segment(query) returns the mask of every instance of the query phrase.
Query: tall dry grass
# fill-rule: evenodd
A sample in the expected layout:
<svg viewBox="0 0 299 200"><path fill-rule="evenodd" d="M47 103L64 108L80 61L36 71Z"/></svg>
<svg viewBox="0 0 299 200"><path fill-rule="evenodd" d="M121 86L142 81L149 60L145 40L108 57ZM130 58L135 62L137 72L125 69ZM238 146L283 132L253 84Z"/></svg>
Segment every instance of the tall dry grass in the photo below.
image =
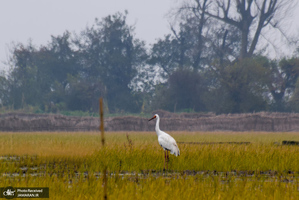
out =
<svg viewBox="0 0 299 200"><path fill-rule="evenodd" d="M156 133L150 132L146 133L128 132L106 132L106 143L105 148L102 147L100 133L96 132L87 132L73 133L57 132L51 133L37 132L35 133L0 133L0 187L11 185L15 187L37 186L50 188L50 199L98 199L103 193L101 174L104 165L108 166L108 199L115 199L216 199L297 199L299 191L299 147L274 144L283 140L299 140L299 133L266 133L244 132L239 133L231 132L171 132L170 134L179 142L252 142L248 144L206 144L202 145L178 144L182 155L178 157L170 156L169 172L163 174L163 149L158 145Z"/></svg>

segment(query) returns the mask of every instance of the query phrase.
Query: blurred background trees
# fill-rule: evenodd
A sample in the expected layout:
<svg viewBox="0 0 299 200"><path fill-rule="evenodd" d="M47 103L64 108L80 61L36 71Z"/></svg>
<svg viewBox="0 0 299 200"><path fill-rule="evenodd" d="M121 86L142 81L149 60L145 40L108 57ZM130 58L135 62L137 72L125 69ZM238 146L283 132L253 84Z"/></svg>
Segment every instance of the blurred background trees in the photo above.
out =
<svg viewBox="0 0 299 200"><path fill-rule="evenodd" d="M0 102L2 107L21 109L31 105L41 112L82 111L95 113L98 109L98 97L104 97L107 113L140 113L149 112L155 109L163 109L175 112L187 111L194 112L236 113L262 111L299 112L299 86L298 82L299 66L299 55L296 51L293 57L282 58L278 60L272 59L267 55L270 39L265 40L260 36L270 29L278 29L283 34L282 26L285 20L280 13L290 7L294 1L260 0L238 0L234 1L220 0L190 0L184 2L180 7L172 11L170 27L170 33L149 46L140 39L136 38L134 31L135 27L127 24L127 12L110 15L100 20L96 19L93 25L84 29L78 34L67 31L60 36L52 36L52 40L47 45L36 47L32 43L24 44L16 44L11 50L11 56L9 61L10 71L6 74L0 75Z"/></svg>

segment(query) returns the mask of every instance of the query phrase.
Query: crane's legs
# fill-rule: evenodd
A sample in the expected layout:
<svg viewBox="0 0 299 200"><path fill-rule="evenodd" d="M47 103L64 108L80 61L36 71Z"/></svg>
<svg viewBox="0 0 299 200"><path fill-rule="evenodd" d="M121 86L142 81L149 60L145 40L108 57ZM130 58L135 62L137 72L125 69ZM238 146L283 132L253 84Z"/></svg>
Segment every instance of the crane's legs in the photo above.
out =
<svg viewBox="0 0 299 200"><path fill-rule="evenodd" d="M168 169L169 158L169 154L167 150L167 154L166 152L167 156L166 158L167 164L167 171Z"/></svg>
<svg viewBox="0 0 299 200"><path fill-rule="evenodd" d="M169 155L167 150L164 150L164 166L163 171L165 171L165 162L166 164L166 170L168 170L168 169Z"/></svg>
<svg viewBox="0 0 299 200"><path fill-rule="evenodd" d="M166 155L166 151L164 149L164 166L163 171L165 171L165 164L167 156Z"/></svg>
<svg viewBox="0 0 299 200"><path fill-rule="evenodd" d="M165 161L166 163L166 170L168 170L168 169L169 155L167 150L164 150L164 166L163 171L165 171Z"/></svg>

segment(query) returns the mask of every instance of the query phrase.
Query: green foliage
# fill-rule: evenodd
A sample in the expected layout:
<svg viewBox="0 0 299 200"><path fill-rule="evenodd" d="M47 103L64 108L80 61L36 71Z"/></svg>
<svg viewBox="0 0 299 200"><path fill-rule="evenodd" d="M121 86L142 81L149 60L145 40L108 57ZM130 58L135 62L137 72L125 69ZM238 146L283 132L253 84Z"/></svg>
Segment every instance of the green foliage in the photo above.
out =
<svg viewBox="0 0 299 200"><path fill-rule="evenodd" d="M289 105L292 109L293 111L298 112L299 112L299 79L297 79L297 81L295 85L294 93L291 98L289 104L291 105Z"/></svg>
<svg viewBox="0 0 299 200"><path fill-rule="evenodd" d="M3 74L0 74L0 104L2 108L4 103L5 105L6 101L7 103L9 99L9 90L8 92L9 84L8 80L5 76L3 72Z"/></svg>
<svg viewBox="0 0 299 200"><path fill-rule="evenodd" d="M97 112L98 108L98 98L104 96L109 112L139 112L141 107L142 102L140 96L134 94L133 90L130 86L132 80L137 74L137 70L144 65L147 56L144 42L134 38L134 27L127 25L126 20L127 13L117 13L101 19L102 21L96 20L95 25L90 28L86 28L78 37L72 40L70 32L66 32L61 36L53 37L48 46L35 47L30 43L26 46L19 44L13 47L11 61L13 67L7 79L1 79L3 90L0 90L1 103L7 106L12 105L16 109L20 109L27 105L38 106L43 110L47 112L58 112L62 110L80 110L84 111Z"/></svg>
<svg viewBox="0 0 299 200"><path fill-rule="evenodd" d="M185 68L186 69L179 69L172 73L169 77L167 84L156 86L156 95L153 101L153 108L156 109L162 108L173 112L182 111L186 109L191 109L195 111L204 111L205 108L203 104L202 97L205 90L202 83L202 79L201 74L189 69Z"/></svg>
<svg viewBox="0 0 299 200"><path fill-rule="evenodd" d="M52 36L49 44L36 47L30 41L27 45L19 44L12 47L9 63L11 69L8 74L0 74L0 104L3 110L25 110L30 107L34 108L32 112L59 113L63 112L76 113L98 113L98 97L103 97L105 105L105 113L112 116L129 114L143 115L157 109L179 112L186 110L197 112L236 113L260 111L277 111L282 112L297 111L298 85L299 62L296 56L278 61L259 55L254 55L252 49L245 48L246 41L240 41L247 37L241 34L240 28L232 24L222 23L216 17L207 16L203 9L211 9L203 5L208 1L194 1L200 6L190 10L183 7L177 16L177 24L171 25L171 33L158 40L147 49L144 41L135 37L135 27L127 24L128 12L111 14L101 20L96 19L93 25L84 29L80 34L72 34L67 31L60 36Z"/></svg>
<svg viewBox="0 0 299 200"><path fill-rule="evenodd" d="M96 25L82 33L83 41L78 41L82 50L81 58L83 63L87 64L83 66L83 70L88 79L86 79L94 84L100 81L104 87L104 92L101 93L108 103L109 112L128 111L137 112L140 108L138 99L132 93L132 89L128 87L132 80L137 74L138 67L142 67L147 55L146 54L143 42L133 37L134 33L133 32L134 28L126 24L126 14L117 13L114 15L110 15L101 21L96 20Z"/></svg>
<svg viewBox="0 0 299 200"><path fill-rule="evenodd" d="M294 57L295 58L287 59L282 59L278 64L274 62L271 66L270 70L270 79L268 85L269 89L274 100L274 101L271 106L272 106L272 110L277 111L286 111L290 110L290 108L296 110L296 103L293 102L297 98L295 93L294 92L298 78L299 74L299 59ZM288 105L288 103L291 96L291 98L290 105ZM288 108L288 106L291 106L291 107Z"/></svg>
<svg viewBox="0 0 299 200"><path fill-rule="evenodd" d="M52 37L52 43L47 47L43 46L38 49L31 44L27 46L20 44L15 46L13 50L13 55L10 62L14 65L8 77L9 86L8 90L9 94L9 99L3 103L6 105L12 104L16 109L21 108L27 105L38 106L44 110L44 106L48 106L53 103L59 103L59 98L63 98L62 92L57 92L57 87L60 86L60 90L66 87L67 83L66 79L68 74L75 74L79 72L76 63L74 53L70 50L69 33L66 32L63 36ZM56 97L58 93L60 97ZM52 92L57 94L53 95ZM52 94L54 97L52 100Z"/></svg>
<svg viewBox="0 0 299 200"><path fill-rule="evenodd" d="M215 100L218 101L212 103L220 103L219 108L216 112L235 113L249 112L265 110L267 109L267 97L264 95L267 91L266 85L267 81L267 70L264 66L263 59L257 58L250 59L245 59L234 64L229 66L222 70L222 73L218 75L220 85L216 89L216 96Z"/></svg>

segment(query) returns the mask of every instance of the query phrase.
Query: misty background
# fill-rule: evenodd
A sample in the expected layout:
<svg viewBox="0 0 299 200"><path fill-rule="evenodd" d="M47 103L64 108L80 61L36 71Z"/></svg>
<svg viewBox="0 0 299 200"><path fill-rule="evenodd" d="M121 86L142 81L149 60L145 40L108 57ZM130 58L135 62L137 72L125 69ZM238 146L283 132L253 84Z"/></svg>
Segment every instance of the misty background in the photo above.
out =
<svg viewBox="0 0 299 200"><path fill-rule="evenodd" d="M43 1L29 0L20 2L16 1L2 2L0 23L2 30L0 40L1 49L0 102L1 112L20 110L38 113L98 113L98 97L104 97L106 113L114 114L133 113L143 114L159 109L175 112L195 112L238 113L263 111L286 112L299 112L299 50L298 3L294 0L238 0L234 1L220 0L153 1L149 2L131 1L54 1Z"/></svg>

